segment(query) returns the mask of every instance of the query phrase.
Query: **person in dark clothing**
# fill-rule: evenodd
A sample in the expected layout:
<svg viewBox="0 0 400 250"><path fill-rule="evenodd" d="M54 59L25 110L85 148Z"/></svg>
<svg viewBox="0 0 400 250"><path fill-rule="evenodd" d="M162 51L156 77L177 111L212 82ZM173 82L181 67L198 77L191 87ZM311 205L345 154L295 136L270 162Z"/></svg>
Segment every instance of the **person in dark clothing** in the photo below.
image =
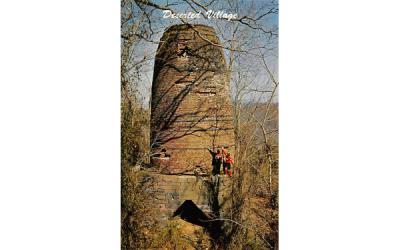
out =
<svg viewBox="0 0 400 250"><path fill-rule="evenodd" d="M212 164L213 168L212 173L214 175L220 174L220 171L222 163L222 157L223 157L221 152L218 148L216 152L212 151L209 147L208 150L212 156Z"/></svg>

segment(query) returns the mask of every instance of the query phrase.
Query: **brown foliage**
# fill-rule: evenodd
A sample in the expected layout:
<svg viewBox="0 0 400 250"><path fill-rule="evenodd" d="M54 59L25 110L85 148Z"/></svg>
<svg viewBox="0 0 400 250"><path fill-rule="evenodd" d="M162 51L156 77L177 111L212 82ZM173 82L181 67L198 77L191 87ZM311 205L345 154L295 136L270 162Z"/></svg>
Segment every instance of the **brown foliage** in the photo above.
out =
<svg viewBox="0 0 400 250"><path fill-rule="evenodd" d="M236 147L230 216L224 219L222 234L214 247L224 249L278 249L278 168L278 107L275 98L279 82L274 71L270 69L276 51L277 27L266 25L262 18L278 14L277 3L273 1L266 1L261 8L255 8L253 1L211 1L207 4L203 1L185 0L182 4L195 11L219 8L221 3L226 8L235 11L240 8L243 13L241 17L233 22L218 21L215 25L221 37L227 58L228 70L230 75L234 102ZM121 4L121 39L121 149L121 245L122 249L137 249L160 248L162 244L165 249L182 249L191 247L201 249L208 247L208 237L198 236L202 244L180 238L184 233L178 224L171 222L160 232L161 226L153 219L154 212L151 208L151 198L145 191L151 184L151 180L143 181L143 177L133 171L132 167L147 162L149 154L149 115L143 104L136 100L139 85L144 83L143 77L147 63L154 60L154 54L158 41L157 37L167 26L154 17L164 9L176 11L174 4L144 0L131 1L123 0ZM184 19L175 21L185 23Z"/></svg>

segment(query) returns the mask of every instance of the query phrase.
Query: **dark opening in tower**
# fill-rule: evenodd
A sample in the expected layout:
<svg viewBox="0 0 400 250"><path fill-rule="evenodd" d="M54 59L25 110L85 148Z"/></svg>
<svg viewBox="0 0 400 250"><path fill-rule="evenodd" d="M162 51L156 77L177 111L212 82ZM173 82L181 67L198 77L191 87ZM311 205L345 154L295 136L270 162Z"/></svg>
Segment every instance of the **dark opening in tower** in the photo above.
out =
<svg viewBox="0 0 400 250"><path fill-rule="evenodd" d="M199 208L196 205L192 200L187 200L174 212L173 217L178 216L182 219L193 224L204 227L207 227L212 219L212 216L209 215L205 213Z"/></svg>

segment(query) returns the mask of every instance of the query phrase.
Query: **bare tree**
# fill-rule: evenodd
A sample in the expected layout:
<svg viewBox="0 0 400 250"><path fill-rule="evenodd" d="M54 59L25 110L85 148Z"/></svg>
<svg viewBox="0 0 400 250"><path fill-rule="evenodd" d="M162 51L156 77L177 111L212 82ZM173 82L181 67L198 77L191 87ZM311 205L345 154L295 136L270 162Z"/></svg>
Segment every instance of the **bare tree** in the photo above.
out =
<svg viewBox="0 0 400 250"><path fill-rule="evenodd" d="M145 163L151 152L149 136L149 110L148 106L154 59L159 40L165 29L172 24L187 23L201 23L213 26L220 37L221 44L210 44L223 48L227 60L234 110L235 137L236 141L235 153L236 157L232 190L232 206L229 218L220 218L227 225L222 240L224 247L232 249L247 249L252 247L259 249L278 249L278 152L278 99L279 83L277 71L278 43L278 27L277 22L278 4L275 0L259 1L231 0L220 1L210 0L159 1L145 0L121 0L121 154L123 183L122 190L122 237L125 244L124 250L148 244L151 239L143 233L134 234L132 230L132 219L151 214L150 210L143 209L145 195L139 181L132 172L131 167L139 163ZM203 18L195 20L182 18L174 19L166 19L160 18L164 9L175 13L189 11L202 12ZM222 19L206 19L205 13L210 10L221 10L238 14L238 18L230 20ZM143 225L133 230L152 230Z"/></svg>

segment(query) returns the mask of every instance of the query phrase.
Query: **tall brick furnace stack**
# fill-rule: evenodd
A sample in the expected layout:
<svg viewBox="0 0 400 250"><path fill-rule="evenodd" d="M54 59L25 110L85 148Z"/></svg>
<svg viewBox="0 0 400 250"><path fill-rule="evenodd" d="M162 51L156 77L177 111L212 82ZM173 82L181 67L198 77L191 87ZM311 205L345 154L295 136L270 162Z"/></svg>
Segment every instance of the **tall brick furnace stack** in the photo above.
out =
<svg viewBox="0 0 400 250"><path fill-rule="evenodd" d="M156 57L152 89L151 114L151 144L153 155L150 162L158 169L160 173L169 174L183 174L190 175L194 174L209 175L212 169L211 155L206 148L228 147L228 151L234 153L234 136L232 116L232 103L230 97L230 89L225 58L219 41L213 28L203 25L174 25L167 29L161 38Z"/></svg>
<svg viewBox="0 0 400 250"><path fill-rule="evenodd" d="M219 41L213 28L202 25L175 25L168 28L163 35L160 41L156 56L152 89L151 114L151 146L152 150L151 163L152 167L143 173L152 176L155 182L151 191L153 195L160 220L164 221L179 215L182 219L207 228L217 228L206 223L207 219L223 216L228 206L230 178L211 175L212 169L212 157L207 148L216 149L225 146L232 155L234 151L234 135L232 115L232 103L230 97L230 89L225 58Z"/></svg>

